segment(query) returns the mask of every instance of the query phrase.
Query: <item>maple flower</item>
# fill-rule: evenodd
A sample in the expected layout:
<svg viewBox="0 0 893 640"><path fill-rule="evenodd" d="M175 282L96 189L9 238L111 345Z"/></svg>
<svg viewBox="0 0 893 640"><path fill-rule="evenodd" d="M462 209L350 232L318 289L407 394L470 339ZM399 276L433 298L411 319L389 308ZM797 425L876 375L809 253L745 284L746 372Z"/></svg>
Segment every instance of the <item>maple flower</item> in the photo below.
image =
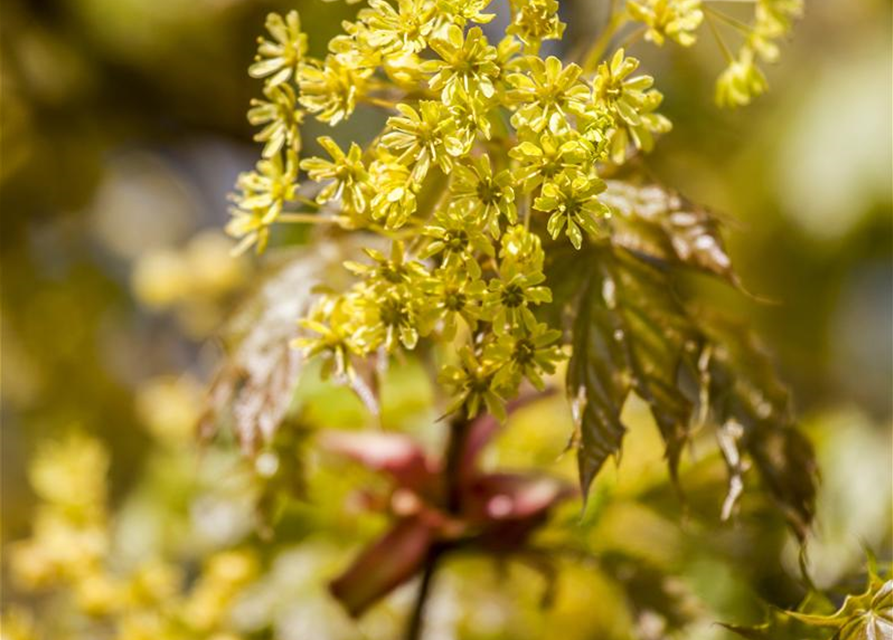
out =
<svg viewBox="0 0 893 640"><path fill-rule="evenodd" d="M368 28L363 33L363 37L369 46L380 51L385 55L404 52L417 53L427 47L427 39L436 26L436 6L433 0L398 0L397 10L385 0L368 0L368 7L359 11L358 17Z"/></svg>
<svg viewBox="0 0 893 640"><path fill-rule="evenodd" d="M249 75L255 78L268 78L266 82L270 86L280 85L297 74L302 65L307 48L307 36L301 32L300 18L297 11L290 11L284 19L281 15L274 13L269 14L266 21L266 27L273 40L258 38L259 45L256 62L249 67Z"/></svg>
<svg viewBox="0 0 893 640"><path fill-rule="evenodd" d="M227 233L242 240L233 252L239 253L256 244L258 252L262 252L266 246L269 235L269 227L276 221L283 209L285 202L293 199L297 190L297 155L292 151L285 153L285 160L282 153L258 161L255 171L240 173L236 183L237 193L229 197L237 206L231 209L232 218L226 228Z"/></svg>
<svg viewBox="0 0 893 640"><path fill-rule="evenodd" d="M326 377L334 373L338 377L344 378L352 376L351 354L361 355L362 351L352 337L356 327L354 322L357 316L355 297L347 295L339 296L326 295L322 297L305 317L299 320L299 324L303 329L317 335L301 336L295 340L295 346L303 350L304 357L309 358L321 355L324 359L322 375Z"/></svg>
<svg viewBox="0 0 893 640"><path fill-rule="evenodd" d="M488 7L492 0L438 0L438 5L439 9L450 16L458 25L463 26L468 22L474 22L480 24L485 24L491 22L496 14L481 13Z"/></svg>
<svg viewBox="0 0 893 640"><path fill-rule="evenodd" d="M527 318L534 318L529 307L552 301L551 290L542 284L546 279L545 275L532 264L520 261L511 261L500 264L499 277L491 279L489 283L489 290L484 300L485 310L493 325L493 329L498 335L521 323Z"/></svg>
<svg viewBox="0 0 893 640"><path fill-rule="evenodd" d="M377 250L365 249L365 253L372 259L372 264L350 261L344 262L344 267L362 280L353 287L349 293L351 317L342 319L348 325L343 332L332 329L339 338L350 334L348 346L357 353L367 355L382 346L392 352L400 343L407 349L413 349L420 335L421 315L425 308L424 284L431 276L421 262L405 260L405 248L402 242L396 241L392 243L390 255L386 256ZM328 335L317 327L313 328L324 337Z"/></svg>
<svg viewBox="0 0 893 640"><path fill-rule="evenodd" d="M558 0L511 0L515 5L514 18L510 26L506 29L506 33L517 36L526 46L528 52L533 53L537 52L543 40L562 38L567 24L560 21L558 14L559 4Z"/></svg>
<svg viewBox="0 0 893 640"><path fill-rule="evenodd" d="M462 155L465 150L462 141L455 136L455 123L442 103L433 101L420 101L418 111L405 104L396 105L400 115L389 118L387 124L390 130L381 139L381 143L396 153L400 153L400 161L409 164L414 164L412 175L414 180L421 182L427 174L432 163L437 164L445 173L452 169L454 157Z"/></svg>
<svg viewBox="0 0 893 640"><path fill-rule="evenodd" d="M683 46L691 46L696 40L694 32L702 23L704 15L701 9L701 0L630 0L627 5L630 15L636 20L643 22L648 28L645 35L646 40L651 41L658 45L663 45L667 36Z"/></svg>
<svg viewBox="0 0 893 640"><path fill-rule="evenodd" d="M418 261L407 261L404 242L396 241L391 244L391 250L388 256L376 250L367 248L363 250L372 261L372 265L348 260L343 264L349 271L365 280L368 287L371 291L386 292L400 285L407 285L415 282L420 283L429 275L424 266Z"/></svg>
<svg viewBox="0 0 893 640"><path fill-rule="evenodd" d="M371 213L374 220L384 222L385 228L390 229L396 229L404 225L416 210L417 202L410 171L404 164L398 162L397 158L386 152L382 152L376 160L370 165L370 191L375 194L371 202Z"/></svg>
<svg viewBox="0 0 893 640"><path fill-rule="evenodd" d="M253 137L255 141L265 143L262 153L263 157L268 158L280 152L285 146L297 153L301 150L300 126L303 124L304 114L297 106L297 96L289 84L266 85L263 90L266 100L252 99L247 116L250 123L255 126L265 125L261 131Z"/></svg>
<svg viewBox="0 0 893 640"><path fill-rule="evenodd" d="M503 364L494 379L494 384L507 394L514 394L524 377L528 379L535 388L541 391L545 389L544 375L555 374L557 364L568 357L556 343L561 337L561 331L549 328L547 324L537 322L530 316L510 331L503 333L485 350L485 357Z"/></svg>
<svg viewBox="0 0 893 640"><path fill-rule="evenodd" d="M430 240L419 254L420 258L426 259L436 256L442 256L442 264L447 267L469 260L476 260L472 254L476 251L486 256L494 256L495 252L491 242L484 232L480 220L469 219L463 212L454 208L439 211L435 214L433 222L426 225L421 234Z"/></svg>
<svg viewBox="0 0 893 640"><path fill-rule="evenodd" d="M316 200L321 204L340 199L349 210L355 212L362 212L366 209L367 201L365 190L368 178L368 174L362 160L362 149L356 143L352 143L346 155L332 138L325 136L318 138L318 143L330 154L331 161L316 157L306 158L300 162L300 168L308 172L309 177L316 182L331 180L317 195Z"/></svg>
<svg viewBox="0 0 893 640"><path fill-rule="evenodd" d="M757 3L754 9L754 15L755 19L752 31L748 34L744 47L753 49L766 62L776 62L779 55L779 49L775 41L787 35L792 28L794 19L801 17L803 13L804 0L766 0Z"/></svg>
<svg viewBox="0 0 893 640"><path fill-rule="evenodd" d="M511 224L517 221L517 211L515 203L515 192L512 186L512 176L509 170L503 170L494 176L489 156L484 155L469 161L457 163L453 173L453 181L450 187L453 197L452 204L468 211L470 217L479 219L483 227L489 231L492 236L496 237L500 235L500 216L505 217Z"/></svg>
<svg viewBox="0 0 893 640"><path fill-rule="evenodd" d="M597 235L601 233L598 222L608 214L608 208L598 200L597 195L606 189L604 182L597 178L561 173L556 180L546 183L542 188L542 194L534 201L534 208L551 214L547 223L547 230L552 238L556 239L563 229L575 248L581 249L583 236L581 229L592 235Z"/></svg>
<svg viewBox="0 0 893 640"><path fill-rule="evenodd" d="M355 109L357 100L364 93L366 81L371 73L371 69L354 67L343 62L338 56L328 55L323 63L313 61L301 66L299 77L299 83L301 94L299 101L310 112L316 114L316 119L334 126L349 117Z"/></svg>
<svg viewBox="0 0 893 640"><path fill-rule="evenodd" d="M558 58L551 56L544 61L536 57L527 57L526 62L530 74L516 73L508 75L508 81L515 87L509 93L509 99L519 105L510 122L518 129L528 127L537 133L548 127L554 134L570 126L568 119L570 115L583 112L591 97L589 88L579 80L583 70L580 66L572 63L564 67Z"/></svg>
<svg viewBox="0 0 893 640"><path fill-rule="evenodd" d="M570 130L557 135L545 131L538 135L522 136L529 138L523 140L509 152L509 156L519 162L514 172L516 178L521 184L525 192L531 191L543 182L554 178L562 172L582 172L586 169L585 162L589 154L583 141Z"/></svg>
<svg viewBox="0 0 893 640"><path fill-rule="evenodd" d="M460 265L444 267L436 271L431 279L426 282L425 287L427 298L428 312L432 322L441 324L441 337L450 342L455 336L460 317L472 330L476 327L477 321L481 316L481 306L486 287L481 277L481 269L476 261L470 260Z"/></svg>
<svg viewBox="0 0 893 640"><path fill-rule="evenodd" d="M429 86L432 90L441 91L443 102L449 104L459 88L467 95L480 94L487 98L492 98L495 93L494 80L500 71L496 63L497 49L489 44L486 37L478 26L471 28L464 37L461 28L456 25L449 25L441 37L431 39L430 46L442 60L430 60L422 63L422 71L434 74L429 80Z"/></svg>
<svg viewBox="0 0 893 640"><path fill-rule="evenodd" d="M491 139L492 124L489 116L493 108L493 103L485 98L479 93L475 93L469 96L460 87L455 94L448 108L450 115L455 123L458 138L461 142L463 148L471 149L478 131L487 140Z"/></svg>
<svg viewBox="0 0 893 640"><path fill-rule="evenodd" d="M522 225L516 225L506 230L501 239L501 246L499 254L502 269L516 268L520 270L542 271L545 259L541 241L539 236Z"/></svg>
<svg viewBox="0 0 893 640"><path fill-rule="evenodd" d="M616 129L611 142L612 159L618 163L623 162L630 139L637 148L648 152L653 146L653 133L667 132L670 128L670 122L663 116L654 112L662 101L662 94L652 88L654 78L646 75L630 76L639 67L639 60L626 56L622 47L614 55L611 60L600 65L594 81L594 97L605 106L609 115L613 117Z"/></svg>
<svg viewBox="0 0 893 640"><path fill-rule="evenodd" d="M717 80L715 98L717 105L725 107L736 107L748 105L752 100L765 92L768 87L767 80L755 62L753 50L743 46L738 57L730 63Z"/></svg>
<svg viewBox="0 0 893 640"><path fill-rule="evenodd" d="M463 408L469 419L477 416L483 408L502 422L506 416L505 399L498 394L494 384L494 379L497 369L492 362L482 362L468 346L460 348L458 364L447 364L442 369L437 379L450 389L451 401L447 408L447 413L452 413Z"/></svg>
<svg viewBox="0 0 893 640"><path fill-rule="evenodd" d="M406 289L392 289L384 291L370 290L359 298L358 304L367 316L354 334L354 340L361 345L366 352L372 352L381 344L388 352L392 352L400 345L411 350L416 346L420 334L419 329L420 315L423 310L420 298Z"/></svg>

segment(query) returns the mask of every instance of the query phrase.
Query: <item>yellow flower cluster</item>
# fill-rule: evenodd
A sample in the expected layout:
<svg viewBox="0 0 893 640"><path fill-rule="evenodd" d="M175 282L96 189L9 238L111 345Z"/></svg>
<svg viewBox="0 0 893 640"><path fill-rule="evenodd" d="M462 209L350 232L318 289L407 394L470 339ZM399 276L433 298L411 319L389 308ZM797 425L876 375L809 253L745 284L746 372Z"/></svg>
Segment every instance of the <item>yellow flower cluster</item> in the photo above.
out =
<svg viewBox="0 0 893 640"><path fill-rule="evenodd" d="M390 241L390 251L368 250L368 262L347 264L359 281L348 293L326 296L302 323L311 335L299 341L309 355L327 355L328 370L342 376L353 376L352 360L415 347L421 337L448 343L461 335L460 360L447 366L441 376L472 415L484 403L495 413L525 379L539 386L565 353L555 345L561 334L536 320L535 307L552 300L543 272L543 244L564 237L577 249L604 236L608 209L598 198L605 187L599 175L607 165L624 163L632 153L651 150L656 135L670 130L670 122L657 112L663 98L650 76L637 73L639 63L620 47L602 60L611 38L625 22L638 21L646 38L660 45L667 37L688 46L705 16L700 0L630 0L581 65L537 55L543 41L563 37L558 0L510 0L511 20L501 40L491 42L480 25L490 24L489 0L370 0L331 42L325 59L310 59L297 12L267 18L270 39L262 39L251 75L265 80L264 100L254 102L248 117L263 128L257 139L265 145L257 170L240 176L229 233L241 238L240 251L253 244L263 251L274 222L325 223L374 232ZM350 117L359 104L389 111L386 127L365 148L354 142L345 149L328 136L317 140L327 156L302 158L299 125L307 114L333 126ZM759 0L762 25L791 12L778 9L781 0Z"/></svg>
<svg viewBox="0 0 893 640"><path fill-rule="evenodd" d="M717 12L712 12L719 20L723 20L743 36L743 41L736 55L730 54L724 46L729 63L717 82L716 91L716 100L719 105L730 107L745 106L768 89L768 84L764 75L758 64L759 59L770 64L778 60L779 55L778 40L786 36L790 31L794 20L802 15L803 7L803 0L756 0L755 4L754 21L749 25L740 23Z"/></svg>
<svg viewBox="0 0 893 640"><path fill-rule="evenodd" d="M205 563L198 578L189 585L178 566L159 559L147 560L123 572L114 559L113 525L106 506L108 454L98 441L82 435L71 435L66 440L49 442L37 453L30 467L30 481L41 502L38 506L31 538L11 544L8 550L11 578L23 589L36 592L51 592L64 599L89 621L77 637L105 637L123 640L239 640L228 619L231 606L244 587L255 578L258 568L255 556L245 551L225 551L212 554ZM14 638L36 638L38 628L53 629L52 620L36 624L12 610L3 622Z"/></svg>

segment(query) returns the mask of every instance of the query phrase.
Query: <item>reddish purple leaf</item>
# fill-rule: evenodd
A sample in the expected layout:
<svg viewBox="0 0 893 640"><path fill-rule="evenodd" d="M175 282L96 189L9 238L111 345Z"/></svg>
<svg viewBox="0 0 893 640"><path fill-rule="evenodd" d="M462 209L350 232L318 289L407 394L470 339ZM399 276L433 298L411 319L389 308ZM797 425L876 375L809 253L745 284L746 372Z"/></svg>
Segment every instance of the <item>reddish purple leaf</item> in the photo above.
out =
<svg viewBox="0 0 893 640"><path fill-rule="evenodd" d="M330 584L330 590L353 617L358 616L375 602L411 578L422 568L435 537L435 525L421 515L402 520L372 546L363 551L348 569Z"/></svg>
<svg viewBox="0 0 893 640"><path fill-rule="evenodd" d="M322 434L320 440L321 445L331 451L349 458L374 471L382 471L391 475L399 486L422 492L430 491L439 481L439 468L411 438L401 434L381 432L371 432L327 431Z"/></svg>
<svg viewBox="0 0 893 640"><path fill-rule="evenodd" d="M527 475L502 473L482 475L466 489L464 504L467 518L482 521L521 520L535 518L562 500L572 495L573 491L568 485L552 478Z"/></svg>

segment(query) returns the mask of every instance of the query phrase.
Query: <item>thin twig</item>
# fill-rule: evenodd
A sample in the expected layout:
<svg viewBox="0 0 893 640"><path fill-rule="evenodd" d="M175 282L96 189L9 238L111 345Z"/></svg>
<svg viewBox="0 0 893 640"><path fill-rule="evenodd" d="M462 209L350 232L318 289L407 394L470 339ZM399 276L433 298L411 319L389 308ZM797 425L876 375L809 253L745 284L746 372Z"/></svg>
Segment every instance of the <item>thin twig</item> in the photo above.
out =
<svg viewBox="0 0 893 640"><path fill-rule="evenodd" d="M627 49L633 44L639 40L646 32L648 28L646 25L642 25L630 33L624 40L617 48L620 49Z"/></svg>
<svg viewBox="0 0 893 640"><path fill-rule="evenodd" d="M704 9L706 12L741 32L745 34L749 34L753 32L753 26L749 25L709 6L705 6Z"/></svg>
<svg viewBox="0 0 893 640"><path fill-rule="evenodd" d="M405 636L405 640L420 640L422 636L425 609L435 573L439 562L440 553L432 548L427 559L414 605L407 626Z"/></svg>
<svg viewBox="0 0 893 640"><path fill-rule="evenodd" d="M316 214L304 213L282 213L276 218L276 222L283 223L312 224L333 224L337 222L335 219L321 216Z"/></svg>
<svg viewBox="0 0 893 640"><path fill-rule="evenodd" d="M705 13L705 18L712 34L728 63L734 62L735 58L722 38L714 22L711 18L710 13Z"/></svg>
<svg viewBox="0 0 893 640"><path fill-rule="evenodd" d="M397 102L374 96L366 95L359 97L361 101L374 106L390 110L396 110Z"/></svg>
<svg viewBox="0 0 893 640"><path fill-rule="evenodd" d="M586 54L582 63L583 73L586 74L593 72L599 65L608 46L621 27L630 19L626 11L620 11L616 2L612 4L612 9L610 19L596 41Z"/></svg>

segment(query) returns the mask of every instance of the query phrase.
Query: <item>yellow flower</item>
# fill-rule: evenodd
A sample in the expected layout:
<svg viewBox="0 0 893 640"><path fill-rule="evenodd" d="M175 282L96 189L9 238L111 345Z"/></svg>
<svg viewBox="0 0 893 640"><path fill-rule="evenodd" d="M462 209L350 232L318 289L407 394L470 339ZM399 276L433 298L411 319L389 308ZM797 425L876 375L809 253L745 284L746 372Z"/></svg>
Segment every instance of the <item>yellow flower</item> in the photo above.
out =
<svg viewBox="0 0 893 640"><path fill-rule="evenodd" d="M556 239L563 229L576 250L581 248L583 237L581 229L592 235L600 235L599 220L607 216L608 208L597 199L597 194L605 190L605 184L599 179L578 175L563 173L554 181L550 181L543 186L541 195L534 201L534 208L551 214L547 224L547 230L552 238Z"/></svg>
<svg viewBox="0 0 893 640"><path fill-rule="evenodd" d="M262 153L263 157L268 158L278 153L286 146L296 153L300 152L301 146L300 127L303 123L304 114L297 107L297 98L293 89L287 84L265 86L264 93L266 100L252 99L247 116L250 123L255 126L265 125L263 129L254 136L254 140L265 143Z"/></svg>
<svg viewBox="0 0 893 640"><path fill-rule="evenodd" d="M436 26L436 4L431 0L398 0L397 10L385 0L369 0L367 8L360 11L357 18L368 26L361 35L370 47L380 50L384 55L407 52L417 53L427 47L427 39Z"/></svg>
<svg viewBox="0 0 893 640"><path fill-rule="evenodd" d="M390 154L382 153L380 157L371 164L370 171L370 189L375 194L371 203L372 218L378 221L384 221L385 227L389 229L395 229L403 226L416 210L417 202L409 169Z"/></svg>
<svg viewBox="0 0 893 640"><path fill-rule="evenodd" d="M448 25L443 36L431 39L430 46L442 60L430 60L422 63L423 72L435 74L429 79L429 86L433 90L442 92L442 101L447 104L451 103L460 88L468 97L478 93L489 99L495 95L494 80L500 71L496 63L497 53L496 48L490 45L479 26L471 28L464 37L461 28L456 25Z"/></svg>
<svg viewBox="0 0 893 640"><path fill-rule="evenodd" d="M453 173L453 180L450 187L453 197L452 204L467 212L466 216L480 220L480 224L494 237L500 236L500 217L505 217L511 224L517 221L517 211L515 201L515 192L512 186L512 176L508 169L494 175L489 156L484 155L469 161L457 163Z"/></svg>
<svg viewBox="0 0 893 640"><path fill-rule="evenodd" d="M400 153L400 161L408 165L413 165L412 178L419 183L426 177L432 163L437 164L445 173L452 169L454 157L462 155L466 150L462 140L456 136L456 125L443 103L432 101L420 101L418 111L405 104L396 105L400 115L389 118L387 123L389 130L382 138L381 143L396 153Z"/></svg>
<svg viewBox="0 0 893 640"><path fill-rule="evenodd" d="M297 11L290 11L284 19L280 15L273 13L269 14L266 21L266 28L273 37L273 41L259 38L259 47L255 62L249 69L249 74L256 78L269 77L266 84L273 86L279 85L296 75L302 64L307 47L307 36L301 32L300 18Z"/></svg>
<svg viewBox="0 0 893 640"><path fill-rule="evenodd" d="M566 27L564 23L559 20L558 14L559 4L558 0L510 0L515 6L514 19L511 25L507 28L506 33L517 36L526 46L528 53L537 53L543 40L562 38Z"/></svg>
<svg viewBox="0 0 893 640"><path fill-rule="evenodd" d="M469 260L458 266L446 266L438 270L425 284L425 292L427 297L426 312L432 322L439 326L441 340L452 341L456 335L460 317L469 328L475 329L481 314L481 306L486 289L486 285L481 278L482 274L479 264L474 260Z"/></svg>
<svg viewBox="0 0 893 640"><path fill-rule="evenodd" d="M695 41L694 31L702 24L704 15L701 9L701 0L630 0L627 5L630 15L636 20L643 22L648 28L645 35L646 39L658 45L662 45L667 37L671 38L683 46L691 46Z"/></svg>
<svg viewBox="0 0 893 640"><path fill-rule="evenodd" d="M301 93L299 102L319 120L334 126L351 115L355 109L357 100L364 94L366 81L371 73L371 69L354 67L344 63L339 56L328 55L323 63L313 61L301 67L299 81Z"/></svg>
<svg viewBox="0 0 893 640"><path fill-rule="evenodd" d="M530 74L514 73L508 76L508 80L514 87L509 97L518 107L510 122L517 128L529 127L537 133L548 127L554 134L570 127L569 119L571 115L583 112L591 96L589 88L579 80L582 70L578 65L572 63L564 67L558 58L551 56L544 61L536 57L528 57L526 61Z"/></svg>
<svg viewBox="0 0 893 640"><path fill-rule="evenodd" d="M283 154L277 154L271 158L258 161L256 171L241 173L237 180L236 188L240 191L229 198L237 205L231 209L232 217L226 228L227 233L242 240L234 251L238 254L256 243L258 253L265 249L269 236L269 228L276 220L282 211L285 202L293 199L297 189L296 183L298 168L297 156L292 151L288 151L283 159Z"/></svg>
<svg viewBox="0 0 893 640"><path fill-rule="evenodd" d="M299 320L300 327L316 335L299 337L295 341L296 346L302 349L306 358L322 356L324 361L322 374L324 378L332 374L339 378L346 378L352 375L351 354L363 355L363 351L353 338L358 316L355 297L349 296L324 296L314 306L306 317Z"/></svg>
<svg viewBox="0 0 893 640"><path fill-rule="evenodd" d="M791 29L794 19L801 17L803 12L803 0L763 0L755 4L755 16L754 27L747 39L746 46L753 49L764 60L768 62L775 62L779 54L778 48L774 41L787 35Z"/></svg>
<svg viewBox="0 0 893 640"><path fill-rule="evenodd" d="M320 191L316 198L317 203L324 204L333 200L341 200L348 212L364 212L368 203L365 191L367 187L368 174L362 160L362 149L356 143L352 143L346 155L333 139L327 136L318 138L318 143L330 154L331 161L316 157L308 158L301 161L300 168L308 172L310 179L319 182L328 180L332 181Z"/></svg>
<svg viewBox="0 0 893 640"><path fill-rule="evenodd" d="M459 26L464 26L468 21L480 24L485 24L491 22L496 14L491 14L481 13L485 10L492 0L438 0L438 8L453 19Z"/></svg>
<svg viewBox="0 0 893 640"><path fill-rule="evenodd" d="M494 386L507 396L515 394L523 378L527 378L534 387L539 390L545 389L544 375L555 374L557 364L567 356L556 343L561 337L561 331L550 329L546 323L537 323L532 316L526 316L524 321L509 332L503 333L485 352L485 358L504 364L494 377Z"/></svg>
<svg viewBox="0 0 893 640"><path fill-rule="evenodd" d="M521 324L526 318L533 319L530 307L552 301L551 289L542 284L546 279L545 275L532 263L525 261L513 261L500 264L498 277L490 280L489 290L484 299L484 310L493 325L494 332L499 335Z"/></svg>
<svg viewBox="0 0 893 640"><path fill-rule="evenodd" d="M510 150L509 155L519 163L515 171L515 176L525 191L531 191L544 181L552 179L562 172L576 172L583 173L589 168L584 164L588 156L586 145L569 129L556 136L546 130L538 135L534 134Z"/></svg>
<svg viewBox="0 0 893 640"><path fill-rule="evenodd" d="M472 419L484 408L500 420L504 420L506 416L504 405L505 401L495 389L494 378L498 368L491 362L482 362L469 347L463 347L459 352L459 363L455 365L445 365L438 376L439 381L450 389L452 400L446 411L451 413L464 407L467 418Z"/></svg>
<svg viewBox="0 0 893 640"><path fill-rule="evenodd" d="M425 237L430 238L427 245L419 254L421 258L426 259L436 256L442 256L442 265L452 266L475 259L473 255L475 251L487 256L495 256L495 251L491 242L483 231L481 220L468 217L462 212L453 208L439 211L434 215L434 220L423 228L422 233Z"/></svg>
<svg viewBox="0 0 893 640"><path fill-rule="evenodd" d="M630 140L639 150L650 151L653 147L653 133L667 132L672 127L666 118L655 112L664 97L656 90L652 89L653 78L646 75L630 76L639 67L638 59L625 56L623 49L619 49L609 62L605 62L600 65L594 83L595 97L605 108L614 121L615 131L612 137L611 146L612 159L618 164L623 162Z"/></svg>
<svg viewBox="0 0 893 640"><path fill-rule="evenodd" d="M715 98L717 105L724 107L736 107L748 105L754 98L759 96L767 90L768 84L764 75L755 63L753 50L744 46L740 51L738 58L732 61L717 80Z"/></svg>

